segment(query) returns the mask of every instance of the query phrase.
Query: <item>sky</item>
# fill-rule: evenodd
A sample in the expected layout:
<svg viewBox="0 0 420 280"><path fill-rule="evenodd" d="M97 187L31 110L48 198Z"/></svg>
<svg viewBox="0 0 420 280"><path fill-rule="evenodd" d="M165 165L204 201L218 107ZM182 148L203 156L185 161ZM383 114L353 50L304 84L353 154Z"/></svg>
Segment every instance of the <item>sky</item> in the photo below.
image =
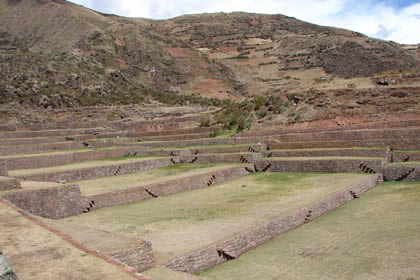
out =
<svg viewBox="0 0 420 280"><path fill-rule="evenodd" d="M281 14L316 24L344 28L359 32L369 36L385 40L389 40L405 44L415 44L420 43L420 0L367 0L363 1L351 0L203 0L199 1L195 0L74 0L70 1L98 11L129 17L140 17L154 19L166 19L186 14L201 13L242 11L246 12L270 14Z"/></svg>

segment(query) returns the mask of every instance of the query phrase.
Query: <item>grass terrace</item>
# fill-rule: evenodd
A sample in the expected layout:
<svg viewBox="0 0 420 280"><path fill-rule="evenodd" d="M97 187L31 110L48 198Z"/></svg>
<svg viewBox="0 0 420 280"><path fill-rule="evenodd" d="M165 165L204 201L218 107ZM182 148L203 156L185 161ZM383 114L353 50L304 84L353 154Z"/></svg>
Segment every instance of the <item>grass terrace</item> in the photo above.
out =
<svg viewBox="0 0 420 280"><path fill-rule="evenodd" d="M387 182L371 190L357 199L299 228L284 234L246 254L237 259L210 269L199 274L207 279L282 279L286 280L329 279L357 280L372 279L398 279L411 280L418 279L420 272L420 182Z"/></svg>
<svg viewBox="0 0 420 280"><path fill-rule="evenodd" d="M221 170L233 166L237 166L240 164L218 164L204 163L202 164L199 163L195 164L179 164L137 173L122 175L115 177L104 177L81 181L76 182L80 187L81 191L84 196L91 196L123 189L126 189L143 185L160 182L173 179L181 178L192 175L195 175L212 171Z"/></svg>
<svg viewBox="0 0 420 280"><path fill-rule="evenodd" d="M313 160L376 160L381 160L384 158L380 157L360 157L340 156L324 156L322 157L276 157L264 158L264 160L279 160L290 161L294 160L298 161Z"/></svg>
<svg viewBox="0 0 420 280"><path fill-rule="evenodd" d="M111 232L115 234L137 237L152 241L154 254L158 264L164 264L176 257L267 221L307 205L332 193L359 182L366 178L364 174L286 173L254 173L234 180L207 188L185 192L136 203L99 209L86 214L71 217L59 221L70 235L89 227L97 230ZM106 248L96 248L100 250L106 250ZM88 234L83 238L89 238Z"/></svg>

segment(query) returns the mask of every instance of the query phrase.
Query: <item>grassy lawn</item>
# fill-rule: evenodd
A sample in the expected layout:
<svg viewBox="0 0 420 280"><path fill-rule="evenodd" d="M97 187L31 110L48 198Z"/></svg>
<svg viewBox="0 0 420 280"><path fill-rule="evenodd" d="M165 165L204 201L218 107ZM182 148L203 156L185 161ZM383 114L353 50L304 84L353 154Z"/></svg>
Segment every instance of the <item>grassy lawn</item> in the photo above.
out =
<svg viewBox="0 0 420 280"><path fill-rule="evenodd" d="M123 175L116 177L104 177L76 182L80 187L81 191L84 196L90 196L138 186L172 179L208 172L215 170L224 169L227 167L238 165L239 164L219 164L204 163L200 164L178 164L152 170L130 174Z"/></svg>
<svg viewBox="0 0 420 280"><path fill-rule="evenodd" d="M211 145L191 146L179 146L160 148L155 148L147 149L148 151L161 150L183 150L194 149L221 148L240 147L256 145L258 143L245 143L247 144L223 145Z"/></svg>
<svg viewBox="0 0 420 280"><path fill-rule="evenodd" d="M387 182L371 190L357 199L307 224L280 236L258 248L243 255L237 259L200 273L200 275L210 279L291 279L295 280L304 279L397 279L408 280L420 279L420 182L409 183L403 182Z"/></svg>
<svg viewBox="0 0 420 280"><path fill-rule="evenodd" d="M71 236L73 231L80 231L87 227L140 238L152 241L154 250L154 254L158 264L164 264L176 257L224 238L238 232L265 222L308 204L340 189L364 180L366 175L359 174L285 173L254 173L237 179L207 188L185 192L137 203L99 209L86 214L68 218L58 221L65 226Z"/></svg>
<svg viewBox="0 0 420 280"><path fill-rule="evenodd" d="M409 161L405 162L400 162L388 163L389 166L394 166L409 165L420 165L420 161Z"/></svg>
<svg viewBox="0 0 420 280"><path fill-rule="evenodd" d="M320 157L277 157L263 158L266 160L283 160L287 161L294 160L381 160L384 158L378 157L360 157L342 156L324 156Z"/></svg>
<svg viewBox="0 0 420 280"><path fill-rule="evenodd" d="M392 152L397 153L420 153L420 150L395 150Z"/></svg>
<svg viewBox="0 0 420 280"><path fill-rule="evenodd" d="M351 147L349 148L311 148L293 149L274 149L269 151L315 151L334 150L377 150L386 149L383 147Z"/></svg>

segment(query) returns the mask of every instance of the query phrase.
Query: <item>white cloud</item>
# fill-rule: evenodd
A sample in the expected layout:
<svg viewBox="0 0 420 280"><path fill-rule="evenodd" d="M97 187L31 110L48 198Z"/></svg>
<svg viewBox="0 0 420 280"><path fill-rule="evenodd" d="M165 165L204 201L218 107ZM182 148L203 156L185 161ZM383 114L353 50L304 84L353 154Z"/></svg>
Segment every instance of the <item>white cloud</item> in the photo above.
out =
<svg viewBox="0 0 420 280"><path fill-rule="evenodd" d="M227 1L223 0L202 1L190 0L121 0L117 1L109 0L75 0L74 2L93 9L130 17L141 17L159 19L169 18L185 14L211 12L226 12L239 11L274 14L282 14L317 24L340 27L360 32L367 35L387 40L391 40L401 43L420 43L420 2L401 9L393 7L382 2L372 2L377 0L358 1L352 0L234 0Z"/></svg>

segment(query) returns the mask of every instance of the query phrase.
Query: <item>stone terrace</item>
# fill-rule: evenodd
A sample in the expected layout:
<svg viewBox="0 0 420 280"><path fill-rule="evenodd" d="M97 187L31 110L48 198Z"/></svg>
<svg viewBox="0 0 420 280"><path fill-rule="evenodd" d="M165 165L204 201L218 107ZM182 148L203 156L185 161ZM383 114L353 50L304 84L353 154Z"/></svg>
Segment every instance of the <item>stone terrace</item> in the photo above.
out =
<svg viewBox="0 0 420 280"><path fill-rule="evenodd" d="M43 231L53 232L54 237L69 242L66 246L82 248L92 258L91 265L100 259L109 263L109 277L121 270L129 277L159 279L198 278L184 273L195 273L235 258L285 232L304 224L356 198L383 181L420 181L420 121L371 123L322 129L290 129L286 128L245 132L229 137L213 137L213 128L199 128L197 116L137 122L104 122L53 124L13 125L1 126L0 137L0 198L13 217L27 217L28 221L13 226L2 222L0 234L11 240L4 251L17 276L40 273L36 268L37 250L20 254L13 247L13 234L20 235L20 227L30 227L29 223L35 221ZM21 264L26 253L31 256L25 269ZM245 204L254 206L253 213L242 210ZM47 259L45 265L55 265L53 259ZM45 238L45 246L56 246L51 243ZM134 274L145 271L144 276ZM300 186L286 190L295 184ZM51 275L44 279L56 279ZM176 245L170 245L176 239Z"/></svg>

